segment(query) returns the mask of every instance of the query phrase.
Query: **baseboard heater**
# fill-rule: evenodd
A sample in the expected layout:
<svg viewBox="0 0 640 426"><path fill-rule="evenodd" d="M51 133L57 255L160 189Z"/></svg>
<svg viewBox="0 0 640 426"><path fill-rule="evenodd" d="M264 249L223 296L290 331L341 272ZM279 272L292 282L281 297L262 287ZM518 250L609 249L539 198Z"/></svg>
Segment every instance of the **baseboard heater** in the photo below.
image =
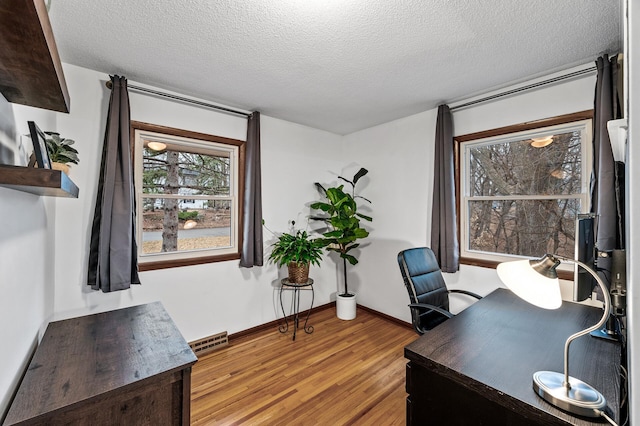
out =
<svg viewBox="0 0 640 426"><path fill-rule="evenodd" d="M228 336L226 331L220 333L203 338L196 341L190 342L189 345L194 353L199 357L219 349L228 345Z"/></svg>

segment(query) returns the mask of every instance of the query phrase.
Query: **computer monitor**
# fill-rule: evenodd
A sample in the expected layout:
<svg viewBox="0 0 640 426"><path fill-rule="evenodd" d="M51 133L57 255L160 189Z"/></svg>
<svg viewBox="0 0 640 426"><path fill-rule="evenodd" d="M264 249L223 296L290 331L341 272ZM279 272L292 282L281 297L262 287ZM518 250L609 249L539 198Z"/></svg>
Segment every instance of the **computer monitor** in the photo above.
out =
<svg viewBox="0 0 640 426"><path fill-rule="evenodd" d="M596 219L595 215L589 214L580 214L576 220L575 243L575 259L585 264L595 271L596 263L596 240L595 236L596 228ZM577 302L582 301L590 297L597 283L591 274L576 264L574 271L574 285L573 300Z"/></svg>

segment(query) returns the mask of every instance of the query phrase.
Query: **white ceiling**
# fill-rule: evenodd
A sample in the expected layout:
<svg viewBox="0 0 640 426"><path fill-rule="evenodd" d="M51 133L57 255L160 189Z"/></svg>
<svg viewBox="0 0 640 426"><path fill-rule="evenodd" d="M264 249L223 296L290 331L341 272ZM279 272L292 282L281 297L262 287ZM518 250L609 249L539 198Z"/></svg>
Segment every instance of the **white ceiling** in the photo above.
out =
<svg viewBox="0 0 640 426"><path fill-rule="evenodd" d="M50 17L62 61L107 73L125 75L129 80L248 110L340 134L345 134L432 108L443 102L450 102L535 77L594 61L601 54L622 51L622 0L250 0L102 0L52 0Z"/></svg>

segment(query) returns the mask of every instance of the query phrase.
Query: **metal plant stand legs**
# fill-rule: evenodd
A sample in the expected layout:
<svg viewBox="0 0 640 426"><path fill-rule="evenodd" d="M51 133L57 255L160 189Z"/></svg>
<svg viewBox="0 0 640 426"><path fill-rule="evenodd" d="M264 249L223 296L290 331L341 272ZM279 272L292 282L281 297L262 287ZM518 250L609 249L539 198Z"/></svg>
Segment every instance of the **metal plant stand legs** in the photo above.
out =
<svg viewBox="0 0 640 426"><path fill-rule="evenodd" d="M310 288L312 297L311 305L307 313L303 328L307 334L311 334L314 330L313 326L307 324L313 307L314 299L313 279L309 278L306 283L293 283L287 278L281 280L280 294L279 294L282 311L285 324L279 325L279 332L284 333L288 332L289 326L288 319L284 308L283 297L283 292L286 288L293 289L293 320L292 318L293 326L293 335L292 340L295 340L297 330L299 326L300 291L302 289L308 287Z"/></svg>

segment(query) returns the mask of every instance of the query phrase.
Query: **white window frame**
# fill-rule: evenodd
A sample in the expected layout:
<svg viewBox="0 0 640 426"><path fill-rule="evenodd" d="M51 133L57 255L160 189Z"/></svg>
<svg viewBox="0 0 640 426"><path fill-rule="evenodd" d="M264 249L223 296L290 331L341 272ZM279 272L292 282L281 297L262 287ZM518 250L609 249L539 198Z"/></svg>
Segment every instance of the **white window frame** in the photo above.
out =
<svg viewBox="0 0 640 426"><path fill-rule="evenodd" d="M136 236L138 243L138 261L140 270L154 269L203 263L239 258L240 243L239 238L239 227L241 215L240 190L241 178L240 171L241 155L244 142L210 135L209 140L185 136L180 134L192 134L190 132L142 123L132 123L134 144L134 170L136 194ZM148 198L152 195L156 198L166 198L198 200L222 200L230 202L231 219L230 228L230 245L227 247L181 251L166 253L143 253L142 238L143 198ZM143 153L144 141L152 141L182 146L208 154L230 156L230 190L229 195L158 194L143 194ZM146 130L147 127L160 130Z"/></svg>
<svg viewBox="0 0 640 426"><path fill-rule="evenodd" d="M592 119L584 119L565 123L508 133L476 139L466 140L458 144L459 154L459 210L460 250L461 263L477 264L473 261L488 262L495 264L506 261L529 258L525 256L473 250L468 249L469 245L469 235L468 206L470 201L493 200L498 201L512 199L521 200L525 199L532 200L540 199L544 200L555 199L580 199L581 213L588 213L590 206L590 182L592 170ZM469 172L470 150L477 147L490 145L498 143L506 143L555 134L572 132L581 131L581 190L580 194L501 196L471 196L469 185ZM568 270L572 268L562 264L560 268ZM541 257L546 253L540 253Z"/></svg>

